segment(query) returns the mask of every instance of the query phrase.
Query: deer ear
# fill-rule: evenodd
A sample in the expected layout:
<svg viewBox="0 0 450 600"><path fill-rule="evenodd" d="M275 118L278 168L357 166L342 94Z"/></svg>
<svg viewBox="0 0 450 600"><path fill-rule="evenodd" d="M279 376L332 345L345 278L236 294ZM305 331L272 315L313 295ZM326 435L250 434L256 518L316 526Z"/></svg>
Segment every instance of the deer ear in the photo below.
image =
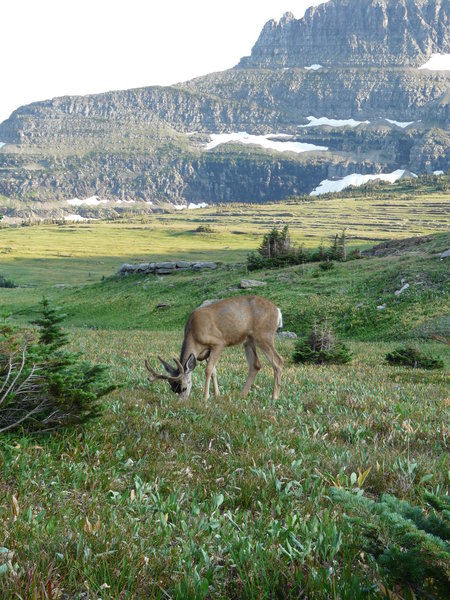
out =
<svg viewBox="0 0 450 600"><path fill-rule="evenodd" d="M185 368L185 373L193 371L196 366L197 362L196 358L195 358L194 354L190 354L190 355L186 361L184 366Z"/></svg>

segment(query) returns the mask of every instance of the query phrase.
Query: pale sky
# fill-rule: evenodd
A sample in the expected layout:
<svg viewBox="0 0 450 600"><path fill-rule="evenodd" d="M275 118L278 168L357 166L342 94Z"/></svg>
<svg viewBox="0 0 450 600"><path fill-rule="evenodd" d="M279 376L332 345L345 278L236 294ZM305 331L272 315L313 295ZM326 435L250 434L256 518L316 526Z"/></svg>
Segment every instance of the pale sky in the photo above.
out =
<svg viewBox="0 0 450 600"><path fill-rule="evenodd" d="M20 106L35 101L68 94L85 94L152 85L167 85L234 66L242 56L248 55L265 22L272 18L279 19L286 10L300 18L308 6L320 4L325 0L228 0L224 2L208 0L5 0L0 5L1 32L0 37L1 58L0 123Z"/></svg>

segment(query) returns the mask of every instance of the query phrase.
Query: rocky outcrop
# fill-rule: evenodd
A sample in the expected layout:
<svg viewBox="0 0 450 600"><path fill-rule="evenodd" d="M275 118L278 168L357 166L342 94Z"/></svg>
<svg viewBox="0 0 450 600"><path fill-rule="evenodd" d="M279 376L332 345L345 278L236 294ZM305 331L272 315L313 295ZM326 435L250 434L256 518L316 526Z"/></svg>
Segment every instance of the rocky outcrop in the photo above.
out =
<svg viewBox="0 0 450 600"><path fill-rule="evenodd" d="M251 56L243 58L238 65L243 68L253 67L276 68L303 67L319 64L325 66L376 66L380 67L405 66L417 67L425 63L432 53L450 53L450 5L447 0L331 0L316 7L309 8L302 19L295 19L292 13L286 13L279 22L272 20L267 22L252 50Z"/></svg>
<svg viewBox="0 0 450 600"><path fill-rule="evenodd" d="M123 264L116 273L116 276L121 277L138 274L141 275L147 275L151 274L156 275L167 275L182 272L188 270L200 271L207 270L213 270L217 269L217 263L213 262L199 262L177 261L166 261L164 262L158 262L134 264Z"/></svg>

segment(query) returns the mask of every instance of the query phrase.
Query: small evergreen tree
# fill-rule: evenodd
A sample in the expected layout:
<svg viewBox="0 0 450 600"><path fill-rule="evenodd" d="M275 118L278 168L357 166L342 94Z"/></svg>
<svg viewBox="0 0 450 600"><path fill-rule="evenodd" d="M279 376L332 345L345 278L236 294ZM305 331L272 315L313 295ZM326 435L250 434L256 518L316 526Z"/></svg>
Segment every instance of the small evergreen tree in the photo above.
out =
<svg viewBox="0 0 450 600"><path fill-rule="evenodd" d="M328 364L330 363L343 364L351 361L352 357L352 353L346 345L341 342L337 341L332 331L326 321L322 327L315 324L307 339L298 340L296 344L293 356L294 363L303 363Z"/></svg>
<svg viewBox="0 0 450 600"><path fill-rule="evenodd" d="M383 495L378 503L369 499L360 492L356 493L334 488L331 491L334 501L342 503L349 513L348 518L358 539L357 542L363 550L375 559L381 570L391 582L401 586L407 591L412 588L417 597L443 599L448 599L450 555L450 503L448 497L438 497L428 494L424 497L432 507L427 514L421 509L390 495Z"/></svg>
<svg viewBox="0 0 450 600"><path fill-rule="evenodd" d="M107 382L106 374L107 368L81 359L80 354L65 350L68 335L60 328L64 317L45 300L41 301L42 313L33 323L39 326L39 343L33 343L30 332L19 332L6 325L0 330L0 433L13 429L19 426L32 430L46 431L71 425L81 424L97 416L101 409L99 399L117 387Z"/></svg>

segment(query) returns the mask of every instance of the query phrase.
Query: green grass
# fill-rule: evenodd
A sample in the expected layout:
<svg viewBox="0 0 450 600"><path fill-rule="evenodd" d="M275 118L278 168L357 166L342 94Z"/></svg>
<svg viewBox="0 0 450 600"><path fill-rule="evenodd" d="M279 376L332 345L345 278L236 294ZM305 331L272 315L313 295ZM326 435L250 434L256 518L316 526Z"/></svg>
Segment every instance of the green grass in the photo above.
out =
<svg viewBox="0 0 450 600"><path fill-rule="evenodd" d="M3 597L43 597L43 590L72 595L88 592L103 598L143 597L150 598L261 598L310 596L343 598L382 597L377 584L379 577L370 561L349 543L350 534L339 508L330 503L329 486L356 487L351 474L369 472L362 487L369 496L388 492L421 505L424 490L443 491L448 483L446 392L449 378L443 373L414 372L382 365L382 357L391 344L351 344L358 359L351 366L325 367L291 365L289 359L293 346L288 341L278 345L286 360L281 400L270 401L272 378L267 364L258 377L256 388L245 401L237 396L245 377L242 348L226 350L219 364L219 381L223 395L205 404L201 398L203 367L195 371L193 395L181 404L163 383L147 386L142 365L144 356L162 353L167 357L178 353L180 333L72 331L73 346L93 358L109 363L124 387L109 398L105 415L97 425L49 438L7 437L0 441L1 486L0 533L10 564L0 580Z"/></svg>
<svg viewBox="0 0 450 600"><path fill-rule="evenodd" d="M360 552L341 508L332 502L329 487L362 488L370 498L388 492L423 508L425 491L441 494L448 490L448 394L450 347L433 339L448 339L448 266L438 255L450 246L450 235L443 230L442 212L428 225L413 213L400 217L405 208L377 209L386 226L370 225L371 204L355 218L356 198L340 203L350 213L336 222L339 208L334 199L305 205L289 204L255 207L224 207L182 215L162 215L145 223L101 223L94 225L0 229L1 274L25 287L0 290L0 305L20 325L33 319L43 293L65 310L72 348L93 361L111 365L111 377L123 386L106 399L104 415L94 424L48 437L30 437L21 433L0 437L0 598L184 598L259 599L312 597L352 599L385 597L381 585L387 585L368 555ZM374 239L435 232L430 241L398 256L350 261L324 272L315 264L251 273L268 284L257 290L281 306L286 328L305 334L315 319L325 317L355 353L352 364L331 366L293 365L293 342L276 342L285 361L281 398L271 401L272 375L267 363L245 401L238 394L247 374L242 347L225 350L217 368L222 397L202 402L203 366L196 368L190 400L181 403L164 382L148 385L143 366L145 356L156 366L158 353L168 358L179 354L186 316L205 299L246 293L236 288L246 268L229 268L259 244L262 232L288 220L295 239L312 247L351 221L358 246ZM223 260L218 271L180 274L161 278L153 276L109 277L121 262L165 257ZM421 349L443 358L446 369L435 372L388 366L383 358L403 337L421 340ZM212 223L217 234L193 234L200 223ZM402 278L411 286L397 298ZM168 301L169 308L157 309L159 301Z"/></svg>
<svg viewBox="0 0 450 600"><path fill-rule="evenodd" d="M374 196L344 197L259 205L221 205L200 210L144 217L142 222L107 222L86 224L48 225L0 229L0 273L25 285L88 283L114 273L122 262L140 262L181 257L191 260L221 260L229 263L245 261L248 252L257 248L263 234L275 226L279 227L289 223L292 240L309 248L329 243L330 239L345 227L351 246L366 247L382 240L447 231L449 227L448 210L450 194L442 192L414 196L400 193L395 200ZM214 234L199 234L194 231L201 224L213 225Z"/></svg>

